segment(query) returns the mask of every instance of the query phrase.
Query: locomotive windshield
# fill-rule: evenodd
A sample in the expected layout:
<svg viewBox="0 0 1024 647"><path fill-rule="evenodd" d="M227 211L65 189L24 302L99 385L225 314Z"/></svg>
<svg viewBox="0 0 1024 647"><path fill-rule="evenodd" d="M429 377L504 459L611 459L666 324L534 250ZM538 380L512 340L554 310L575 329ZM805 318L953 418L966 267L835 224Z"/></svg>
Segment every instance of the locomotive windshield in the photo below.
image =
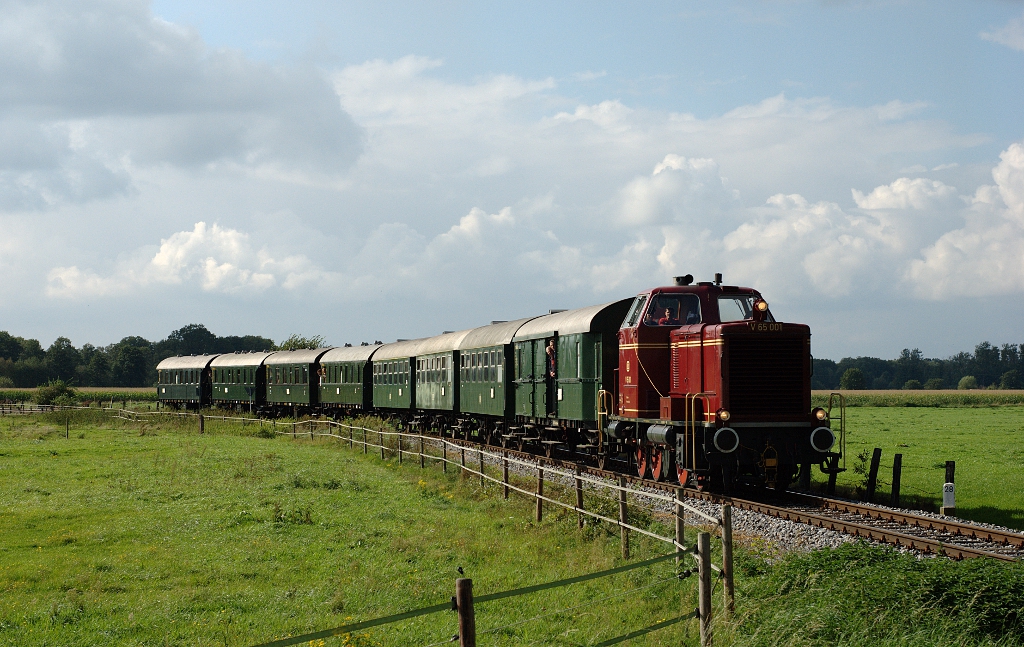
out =
<svg viewBox="0 0 1024 647"><path fill-rule="evenodd" d="M724 323L729 322L747 320L751 319L753 314L753 306L756 296L751 294L743 295L721 295L718 300L720 317L720 321ZM769 313L768 320L773 322L774 320Z"/></svg>
<svg viewBox="0 0 1024 647"><path fill-rule="evenodd" d="M699 323L701 319L699 298L693 294L682 294L663 293L654 295L643 323L648 326L676 326Z"/></svg>

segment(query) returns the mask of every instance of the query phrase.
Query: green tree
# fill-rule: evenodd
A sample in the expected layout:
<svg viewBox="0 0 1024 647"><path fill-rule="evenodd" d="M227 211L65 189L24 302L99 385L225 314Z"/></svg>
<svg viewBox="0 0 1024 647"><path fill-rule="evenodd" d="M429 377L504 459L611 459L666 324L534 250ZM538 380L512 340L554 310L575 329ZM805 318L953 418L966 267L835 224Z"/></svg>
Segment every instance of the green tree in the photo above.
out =
<svg viewBox="0 0 1024 647"><path fill-rule="evenodd" d="M217 337L202 324L190 324L170 333L167 338L167 343L172 349L174 354L181 355L202 355L217 352Z"/></svg>
<svg viewBox="0 0 1024 647"><path fill-rule="evenodd" d="M945 388L945 381L941 378L930 378L923 386L924 389L933 390L939 390Z"/></svg>
<svg viewBox="0 0 1024 647"><path fill-rule="evenodd" d="M19 358L21 351L21 347L20 338L11 335L6 331L0 331L0 358L8 359L15 362Z"/></svg>
<svg viewBox="0 0 1024 647"><path fill-rule="evenodd" d="M46 351L44 363L53 378L68 381L75 376L76 367L80 364L81 357L79 352L67 337L58 337Z"/></svg>
<svg viewBox="0 0 1024 647"><path fill-rule="evenodd" d="M957 388L960 390L970 390L978 388L978 381L974 376L968 375L961 378L958 384Z"/></svg>
<svg viewBox="0 0 1024 647"><path fill-rule="evenodd" d="M286 350L313 349L325 347L326 342L324 337L319 335L307 338L297 334L293 334L278 346L278 350Z"/></svg>
<svg viewBox="0 0 1024 647"><path fill-rule="evenodd" d="M1000 381L1000 389L1020 389L1021 387L1018 371L1016 370L1010 370L1003 374Z"/></svg>
<svg viewBox="0 0 1024 647"><path fill-rule="evenodd" d="M840 381L840 389L847 390L861 390L865 388L865 380L863 372L858 368L848 368L843 374Z"/></svg>
<svg viewBox="0 0 1024 647"><path fill-rule="evenodd" d="M114 380L118 386L147 386L149 369L146 353L140 347L124 344L117 347L112 369Z"/></svg>
<svg viewBox="0 0 1024 647"><path fill-rule="evenodd" d="M911 379L904 383L902 390L919 390L923 388L921 382L915 379Z"/></svg>

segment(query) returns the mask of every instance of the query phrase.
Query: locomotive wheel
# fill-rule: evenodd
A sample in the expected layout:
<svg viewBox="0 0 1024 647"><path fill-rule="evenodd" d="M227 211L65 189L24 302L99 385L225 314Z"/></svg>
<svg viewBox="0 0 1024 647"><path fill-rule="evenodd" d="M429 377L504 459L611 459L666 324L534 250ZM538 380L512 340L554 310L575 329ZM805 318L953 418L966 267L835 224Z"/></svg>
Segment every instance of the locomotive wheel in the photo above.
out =
<svg viewBox="0 0 1024 647"><path fill-rule="evenodd" d="M649 452L651 477L658 482L665 480L666 476L663 471L663 463L668 457L662 447L657 445L650 447Z"/></svg>
<svg viewBox="0 0 1024 647"><path fill-rule="evenodd" d="M636 459L637 473L639 477L645 479L650 477L650 452L649 447L642 445L638 445L636 452Z"/></svg>

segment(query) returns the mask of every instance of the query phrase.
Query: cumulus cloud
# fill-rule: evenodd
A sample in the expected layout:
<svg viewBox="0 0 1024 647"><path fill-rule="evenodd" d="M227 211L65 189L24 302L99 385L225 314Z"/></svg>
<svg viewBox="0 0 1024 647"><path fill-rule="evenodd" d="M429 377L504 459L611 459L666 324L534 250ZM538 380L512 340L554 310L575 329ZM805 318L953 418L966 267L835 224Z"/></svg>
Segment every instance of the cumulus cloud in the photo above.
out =
<svg viewBox="0 0 1024 647"><path fill-rule="evenodd" d="M147 3L135 0L66 3L46 2L9 2L0 7L0 65L4 70L0 98L0 209L36 209L64 202L84 202L129 192L134 167L151 165L199 166L216 163L287 179L297 173L318 178L349 168L361 149L361 132L339 105L329 81L314 68L298 66L283 67L251 62L235 51L209 49L196 32L153 17Z"/></svg>
<svg viewBox="0 0 1024 647"><path fill-rule="evenodd" d="M965 214L965 226L945 233L934 244L923 250L922 257L911 262L907 272L908 279L914 282L920 296L935 299L947 299L952 297L1006 294L1024 292L1024 143L1015 143L1000 155L1001 161L991 172L996 185L985 185L977 189Z"/></svg>
<svg viewBox="0 0 1024 647"><path fill-rule="evenodd" d="M998 29L988 32L979 33L981 38L1006 46L1019 51L1024 51L1024 15L1011 20L1005 25Z"/></svg>
<svg viewBox="0 0 1024 647"><path fill-rule="evenodd" d="M215 225L209 226L204 222L198 222L191 231L176 232L162 241L155 253L150 254L144 249L139 250L132 261L124 263L113 274L103 277L90 270L82 270L75 266L54 268L49 274L47 292L51 297L76 298L115 295L154 285L179 285L192 282L207 292L233 293L245 290L260 292L279 283L288 286L302 281L295 276L309 265L304 257L291 257L276 261L263 249L254 249L245 233Z"/></svg>

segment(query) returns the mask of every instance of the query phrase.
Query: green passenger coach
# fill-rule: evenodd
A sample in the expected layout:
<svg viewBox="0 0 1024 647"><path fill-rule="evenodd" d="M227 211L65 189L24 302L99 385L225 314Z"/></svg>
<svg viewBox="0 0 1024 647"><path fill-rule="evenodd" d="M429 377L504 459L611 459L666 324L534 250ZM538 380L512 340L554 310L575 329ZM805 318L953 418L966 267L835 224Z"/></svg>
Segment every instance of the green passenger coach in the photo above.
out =
<svg viewBox="0 0 1024 647"><path fill-rule="evenodd" d="M179 356L166 358L157 365L158 382L157 387L158 400L175 408L182 407L198 409L211 404L210 364L218 355L202 355L200 356Z"/></svg>
<svg viewBox="0 0 1024 647"><path fill-rule="evenodd" d="M265 395L266 385L263 361L272 354L268 352L253 352L249 353L232 353L219 356L211 362L212 402L215 406L237 410L242 409L252 411L263 407L266 403Z"/></svg>
<svg viewBox="0 0 1024 647"><path fill-rule="evenodd" d="M601 305L554 313L536 318L524 324L516 333L513 341L514 351L515 414L522 422L533 423L547 420L547 425L558 421L562 426L590 428L596 425L598 392L602 390L612 391L618 350L617 331L632 301L626 299ZM553 350L553 363L549 348Z"/></svg>
<svg viewBox="0 0 1024 647"><path fill-rule="evenodd" d="M369 410L372 406L373 385L370 359L381 345L365 345L332 348L320 358L319 401L325 412L343 413Z"/></svg>
<svg viewBox="0 0 1024 647"><path fill-rule="evenodd" d="M533 317L506 322L495 322L490 325L471 330L459 346L460 364L460 413L504 418L514 410L514 391L511 371L507 370L512 364L512 340L516 332Z"/></svg>
<svg viewBox="0 0 1024 647"><path fill-rule="evenodd" d="M294 414L309 413L318 405L319 387L318 369L320 359L330 348L317 348L275 352L264 360L267 386L266 390L267 408L276 413L289 412Z"/></svg>

